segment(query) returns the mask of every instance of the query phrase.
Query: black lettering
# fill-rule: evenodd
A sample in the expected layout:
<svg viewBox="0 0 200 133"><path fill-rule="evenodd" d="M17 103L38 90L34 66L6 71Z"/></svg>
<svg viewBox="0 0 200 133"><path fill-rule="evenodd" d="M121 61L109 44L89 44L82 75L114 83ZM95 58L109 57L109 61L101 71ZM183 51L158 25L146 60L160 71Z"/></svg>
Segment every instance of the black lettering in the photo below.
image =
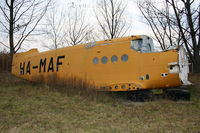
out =
<svg viewBox="0 0 200 133"><path fill-rule="evenodd" d="M24 75L25 62L21 63L20 64L20 75Z"/></svg>
<svg viewBox="0 0 200 133"><path fill-rule="evenodd" d="M50 60L48 68L48 73L50 71L54 72L53 57L51 57Z"/></svg>
<svg viewBox="0 0 200 133"><path fill-rule="evenodd" d="M40 59L39 70L40 73L43 66L43 72L47 71L46 70L46 57L43 61L43 59Z"/></svg>
<svg viewBox="0 0 200 133"><path fill-rule="evenodd" d="M62 62L60 62L60 59L65 58L65 56L58 56L57 59L57 69L55 70L59 71L59 65L62 65Z"/></svg>
<svg viewBox="0 0 200 133"><path fill-rule="evenodd" d="M32 69L37 69L39 67L37 66L33 66Z"/></svg>
<svg viewBox="0 0 200 133"><path fill-rule="evenodd" d="M31 74L30 69L30 61L29 61L26 67L26 74Z"/></svg>

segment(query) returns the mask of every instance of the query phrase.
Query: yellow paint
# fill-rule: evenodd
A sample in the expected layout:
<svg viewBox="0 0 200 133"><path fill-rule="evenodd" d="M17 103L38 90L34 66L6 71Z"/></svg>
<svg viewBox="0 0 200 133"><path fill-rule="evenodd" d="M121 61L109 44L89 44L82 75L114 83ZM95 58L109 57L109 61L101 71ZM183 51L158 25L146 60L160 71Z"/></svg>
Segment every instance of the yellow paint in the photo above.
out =
<svg viewBox="0 0 200 133"><path fill-rule="evenodd" d="M40 76L47 77L52 74L55 73L59 78L66 78L71 76L80 78L88 82L97 86L97 89L105 89L111 91L124 91L142 89L150 89L172 87L182 85L178 74L169 74L169 67L168 63L174 62L178 62L178 55L177 50L171 50L163 52L143 53L134 50L130 48L130 44L131 40L138 39L142 36L129 36L131 37L116 38L116 39L100 41L93 44L84 44L68 47L58 49L45 52L38 52L37 49L33 49L27 52L15 54L13 58L12 73L17 76L25 79L32 80ZM52 57L53 63L54 72L53 73L51 68L48 73L49 62ZM124 62L121 59L121 55L128 54L128 61ZM118 61L112 63L110 58L114 55L118 56ZM102 64L101 59L104 56L108 57L108 61L106 64ZM44 73L44 67L40 63L41 59L43 63L46 57L46 69ZM93 61L94 57L100 58L98 64L94 64ZM20 62L22 69L25 61L24 70L24 74L22 74L23 70L20 74ZM161 76L162 72L163 73L167 74L166 78ZM149 75L149 80L145 79L147 74ZM41 73L39 71L41 65ZM63 57L58 59L58 56ZM28 72L30 67L30 73ZM30 61L30 64L27 63Z"/></svg>

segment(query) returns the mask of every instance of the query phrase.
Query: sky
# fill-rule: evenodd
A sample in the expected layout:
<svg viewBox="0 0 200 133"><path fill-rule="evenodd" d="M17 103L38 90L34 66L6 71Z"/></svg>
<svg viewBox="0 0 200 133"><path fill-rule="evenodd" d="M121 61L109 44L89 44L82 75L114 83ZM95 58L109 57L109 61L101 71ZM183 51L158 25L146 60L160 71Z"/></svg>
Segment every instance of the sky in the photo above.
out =
<svg viewBox="0 0 200 133"><path fill-rule="evenodd" d="M147 26L144 22L144 20L140 11L138 7L137 6L137 1L139 0L122 0L127 3L127 7L125 11L125 16L130 19L130 22L132 26L131 31L130 33L133 34L142 34L147 33L147 28L149 31L148 24ZM85 13L89 16L93 16L94 19L95 17L94 10L96 7L98 1L101 1L99 0L67 0L69 5L72 2L76 3L76 2L78 3L77 6L81 6L82 5L87 11L87 13ZM62 2L60 3L65 3L66 0L59 0Z"/></svg>
<svg viewBox="0 0 200 133"><path fill-rule="evenodd" d="M149 27L144 22L144 20L140 11L137 6L137 0L126 0L123 2L127 2L127 7L125 11L125 15L128 19L128 23L131 24L131 27L129 35L143 35L143 34L151 36L153 35ZM57 6L64 6L68 7L71 6L78 7L82 7L85 12L86 20L90 22L91 23L95 22L95 15L94 11L99 0L57 0L56 3ZM46 51L47 49L42 46L41 40L43 40L43 38L39 37L35 37L38 39L32 39L35 41L27 42L31 44L29 45L23 45L21 51L25 51L29 50L33 48L38 48L40 52L41 51ZM0 45L0 51L1 51L5 48ZM75 4L72 4L73 3Z"/></svg>

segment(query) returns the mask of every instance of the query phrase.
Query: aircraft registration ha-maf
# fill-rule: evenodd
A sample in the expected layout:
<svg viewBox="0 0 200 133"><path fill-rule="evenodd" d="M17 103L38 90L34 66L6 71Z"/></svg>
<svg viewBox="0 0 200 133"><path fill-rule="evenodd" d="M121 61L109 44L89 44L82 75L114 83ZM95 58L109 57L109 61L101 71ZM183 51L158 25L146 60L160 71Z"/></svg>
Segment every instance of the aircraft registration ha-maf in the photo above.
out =
<svg viewBox="0 0 200 133"><path fill-rule="evenodd" d="M161 52L155 52L153 42L150 37L143 35L139 35L135 36L132 36L112 39L67 47L39 53L37 49L33 49L27 52L15 54L13 58L12 73L17 76L29 80L34 81L37 77L42 76L47 79L43 81L46 82L49 75L56 74L57 78L64 79L68 78L71 76L76 77L96 86L96 90L117 91L132 91L165 88L191 84L188 80L189 67L188 60L184 48L180 46L174 49L168 50Z"/></svg>

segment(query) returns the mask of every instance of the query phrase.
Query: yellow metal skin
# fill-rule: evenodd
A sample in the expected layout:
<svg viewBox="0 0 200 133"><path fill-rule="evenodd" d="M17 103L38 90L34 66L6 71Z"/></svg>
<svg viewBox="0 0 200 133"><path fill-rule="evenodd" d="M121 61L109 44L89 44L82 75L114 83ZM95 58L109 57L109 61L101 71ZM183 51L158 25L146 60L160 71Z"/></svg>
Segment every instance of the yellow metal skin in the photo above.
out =
<svg viewBox="0 0 200 133"><path fill-rule="evenodd" d="M132 36L126 37L113 39L109 40L99 41L94 44L84 44L68 47L58 49L45 52L38 52L37 49L33 49L27 52L15 54L13 58L12 73L17 76L25 79L34 81L37 77L41 76L46 77L52 74L56 74L59 78L64 79L71 76L79 78L86 81L91 84L94 84L98 90L117 91L134 91L140 89L151 89L172 87L179 86L182 84L180 79L178 73L169 73L169 63L174 62L178 62L178 50L170 50L162 52L142 53L134 50L130 48L131 39L132 40L138 39L142 36ZM114 54L119 59L115 62L111 62L111 58ZM122 61L121 59L124 54L128 55L128 61ZM101 60L105 55L108 59L107 63L103 64ZM96 56L99 60L98 63L94 65L93 60Z"/></svg>

